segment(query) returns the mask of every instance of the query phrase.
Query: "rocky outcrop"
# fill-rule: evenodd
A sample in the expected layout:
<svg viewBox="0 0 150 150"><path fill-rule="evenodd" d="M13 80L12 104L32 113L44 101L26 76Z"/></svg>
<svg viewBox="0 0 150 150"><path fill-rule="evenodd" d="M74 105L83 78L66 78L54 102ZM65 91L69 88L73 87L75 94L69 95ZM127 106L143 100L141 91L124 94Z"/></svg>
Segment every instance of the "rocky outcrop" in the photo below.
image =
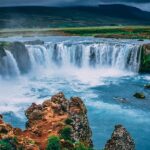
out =
<svg viewBox="0 0 150 150"><path fill-rule="evenodd" d="M141 46L141 59L140 70L138 70L142 73L150 73L150 44L145 44Z"/></svg>
<svg viewBox="0 0 150 150"><path fill-rule="evenodd" d="M133 96L139 99L145 99L146 98L144 94L145 93L135 93Z"/></svg>
<svg viewBox="0 0 150 150"><path fill-rule="evenodd" d="M150 84L147 84L145 85L144 86L145 89L150 89Z"/></svg>
<svg viewBox="0 0 150 150"><path fill-rule="evenodd" d="M85 106L83 102L80 98L76 97L73 98L72 97L69 105L69 114L70 118L72 121L71 126L72 124L73 130L72 136L75 141L83 141L88 146L92 146L92 142L90 136L91 138L92 134L91 130L89 126L87 115L87 111ZM78 108L80 109L75 109Z"/></svg>
<svg viewBox="0 0 150 150"><path fill-rule="evenodd" d="M29 54L27 49L23 43L19 42L14 42L10 44L8 48L9 52L10 50L16 60L20 71L22 72L20 73L28 73L30 69L31 65Z"/></svg>
<svg viewBox="0 0 150 150"><path fill-rule="evenodd" d="M4 57L5 55L6 57L6 53L4 48L1 44L0 46L0 58Z"/></svg>
<svg viewBox="0 0 150 150"><path fill-rule="evenodd" d="M105 150L135 150L135 144L129 133L127 131L122 125L117 125L116 124L115 129L112 135L110 140L108 140L107 144L105 146Z"/></svg>
<svg viewBox="0 0 150 150"><path fill-rule="evenodd" d="M18 147L22 147L26 150L45 150L48 141L48 137L52 136L56 136L60 137L61 141L60 140L61 145L63 148L72 147L72 150L74 150L75 142L80 142L85 145L83 146L89 147L93 147L91 139L92 134L91 130L89 126L87 115L87 111L85 106L81 99L77 97L71 98L70 100L66 99L63 93L59 93L55 95L49 100L44 101L43 103L38 105L34 103L27 109L25 113L27 117L28 121L26 125L26 130L22 131L20 129L14 128L11 126L3 122L1 118L0 123L0 139L2 140L10 138L12 139L17 138L17 143L14 144Z"/></svg>
<svg viewBox="0 0 150 150"><path fill-rule="evenodd" d="M27 49L24 43L20 42L0 42L0 65L1 63L2 67L0 67L1 69L4 65L3 63L2 65L4 57L6 56L6 52L5 50L6 50L10 51L13 56L14 57L16 61L18 66L21 73L28 73L30 69L31 65L29 54Z"/></svg>

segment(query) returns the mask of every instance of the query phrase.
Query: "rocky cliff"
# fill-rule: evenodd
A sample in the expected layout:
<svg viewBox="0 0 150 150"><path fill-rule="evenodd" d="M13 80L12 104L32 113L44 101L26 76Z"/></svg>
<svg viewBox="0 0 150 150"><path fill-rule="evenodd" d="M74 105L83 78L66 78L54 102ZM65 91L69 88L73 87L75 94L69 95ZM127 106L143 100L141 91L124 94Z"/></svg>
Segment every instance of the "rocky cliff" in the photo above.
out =
<svg viewBox="0 0 150 150"><path fill-rule="evenodd" d="M105 146L105 150L135 150L135 144L129 133L127 131L122 125L116 125L115 128L114 132L113 132L110 140L108 140Z"/></svg>
<svg viewBox="0 0 150 150"><path fill-rule="evenodd" d="M4 122L1 114L0 117L0 150L59 150L93 150L93 144L91 139L92 133L88 123L87 112L86 108L83 102L80 98L76 97L71 98L70 100L66 99L63 93L59 93L55 95L50 99L45 101L41 104L38 105L34 103L26 110L25 114L28 120L26 124L26 130L22 131L22 130L18 128L14 128L10 125ZM135 146L134 142L130 135L125 128L121 125L116 125L113 133L110 139L105 146L104 150L134 150Z"/></svg>
<svg viewBox="0 0 150 150"><path fill-rule="evenodd" d="M140 68L140 72L145 73L150 73L150 44L145 44L141 46L141 59Z"/></svg>
<svg viewBox="0 0 150 150"><path fill-rule="evenodd" d="M11 125L7 124L2 121L2 117L1 115L0 126L0 138L3 143L0 143L0 150L4 144L11 147L12 149L39 150L45 150L48 143L48 138L54 136L58 137L59 139L59 145L60 143L62 149L69 149L75 150L76 145L77 143L85 147L89 148L93 146L91 138L92 134L91 130L89 126L87 115L87 111L85 106L80 98L76 97L74 97L69 100L66 99L63 93L59 93L55 95L49 100L44 101L42 104L38 105L34 103L27 109L25 113L27 117L28 121L26 124L26 130L22 131L22 130L17 128L13 128Z"/></svg>

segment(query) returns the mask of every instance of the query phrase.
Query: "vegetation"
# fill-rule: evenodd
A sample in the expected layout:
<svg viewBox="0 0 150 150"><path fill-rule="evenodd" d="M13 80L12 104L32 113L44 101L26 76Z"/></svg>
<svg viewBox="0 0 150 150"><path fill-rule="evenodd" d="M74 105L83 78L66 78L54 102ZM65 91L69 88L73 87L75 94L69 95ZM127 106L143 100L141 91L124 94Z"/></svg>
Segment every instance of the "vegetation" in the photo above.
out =
<svg viewBox="0 0 150 150"><path fill-rule="evenodd" d="M0 140L0 150L16 150L16 146L15 145L16 139L2 139L4 140Z"/></svg>
<svg viewBox="0 0 150 150"><path fill-rule="evenodd" d="M46 149L47 150L61 150L61 146L59 137L55 136L51 136L50 138L49 136L48 143Z"/></svg>
<svg viewBox="0 0 150 150"><path fill-rule="evenodd" d="M150 48L150 44L145 44L147 45L142 46L141 57L140 72L145 73L150 73L150 53L149 55Z"/></svg>
<svg viewBox="0 0 150 150"><path fill-rule="evenodd" d="M71 127L67 126L65 127L61 130L60 131L60 135L62 139L67 140L71 140L71 129L72 131Z"/></svg>
<svg viewBox="0 0 150 150"><path fill-rule="evenodd" d="M92 150L89 148L85 147L85 145L79 142L75 144L75 146L74 150Z"/></svg>
<svg viewBox="0 0 150 150"><path fill-rule="evenodd" d="M68 125L72 125L70 124L74 121L72 119L68 118L65 120L65 123Z"/></svg>
<svg viewBox="0 0 150 150"><path fill-rule="evenodd" d="M0 37L4 37L18 35L26 36L41 35L64 35L68 36L72 35L77 36L90 36L106 38L119 38L138 39L142 40L143 39L150 39L150 26L102 26L98 27L77 27L71 28L73 27L65 28L49 28L37 29L39 28L31 29L10 29L0 30Z"/></svg>
<svg viewBox="0 0 150 150"><path fill-rule="evenodd" d="M141 39L150 39L150 27L148 26L113 26L104 27L89 27L73 28L64 28L62 31L67 34L73 35L86 36L105 37L106 38L124 38Z"/></svg>

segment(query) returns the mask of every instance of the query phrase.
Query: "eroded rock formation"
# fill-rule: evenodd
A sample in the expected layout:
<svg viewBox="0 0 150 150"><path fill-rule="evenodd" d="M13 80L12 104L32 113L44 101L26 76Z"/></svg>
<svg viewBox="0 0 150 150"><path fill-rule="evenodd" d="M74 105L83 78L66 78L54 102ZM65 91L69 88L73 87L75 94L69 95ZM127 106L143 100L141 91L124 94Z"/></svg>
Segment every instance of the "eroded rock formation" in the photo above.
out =
<svg viewBox="0 0 150 150"><path fill-rule="evenodd" d="M130 135L125 128L121 125L116 125L115 128L114 132L113 132L110 140L108 140L107 144L105 146L105 150L135 150L135 145L133 140Z"/></svg>
<svg viewBox="0 0 150 150"><path fill-rule="evenodd" d="M18 148L22 148L26 150L45 150L47 144L48 138L49 137L53 135L61 137L61 141L60 141L63 148L66 148L69 144L73 149L74 145L69 142L68 143L67 135L64 130L65 129L70 131L69 140L73 142L74 143L79 141L83 143L86 147L93 147L91 139L92 134L89 125L87 115L87 111L85 106L81 99L77 97L74 97L69 100L66 99L63 93L59 93L55 95L49 100L44 101L42 104L38 105L34 103L27 109L25 113L27 117L28 121L26 125L26 130L22 131L21 129L15 128L14 128L8 124L4 123L1 116L0 123L0 139L2 140L7 139L17 139L17 141L14 145Z"/></svg>

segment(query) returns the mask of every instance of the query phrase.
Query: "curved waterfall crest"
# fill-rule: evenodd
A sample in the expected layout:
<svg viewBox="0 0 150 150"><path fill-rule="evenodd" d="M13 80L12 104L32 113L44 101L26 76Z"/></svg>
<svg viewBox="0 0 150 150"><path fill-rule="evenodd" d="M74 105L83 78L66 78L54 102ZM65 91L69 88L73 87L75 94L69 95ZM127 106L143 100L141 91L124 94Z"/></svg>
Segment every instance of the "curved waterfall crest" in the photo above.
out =
<svg viewBox="0 0 150 150"><path fill-rule="evenodd" d="M40 45L25 45L27 52L26 52L28 55L30 60L23 60L29 63L30 61L30 71L40 68L46 68L51 69L54 67L67 67L65 66L80 68L93 68L100 69L104 67L107 68L115 68L121 70L126 70L136 72L138 72L140 63L140 45L123 43L118 44L116 43L103 42L101 43L89 43L81 42L77 44L75 43L60 42L56 43L52 42L48 42ZM6 50L5 49L6 55L7 56L1 57L0 58L0 75L3 76L18 76L20 75L22 71L18 67L18 62L13 55L12 51ZM22 54L14 54L19 57Z"/></svg>

